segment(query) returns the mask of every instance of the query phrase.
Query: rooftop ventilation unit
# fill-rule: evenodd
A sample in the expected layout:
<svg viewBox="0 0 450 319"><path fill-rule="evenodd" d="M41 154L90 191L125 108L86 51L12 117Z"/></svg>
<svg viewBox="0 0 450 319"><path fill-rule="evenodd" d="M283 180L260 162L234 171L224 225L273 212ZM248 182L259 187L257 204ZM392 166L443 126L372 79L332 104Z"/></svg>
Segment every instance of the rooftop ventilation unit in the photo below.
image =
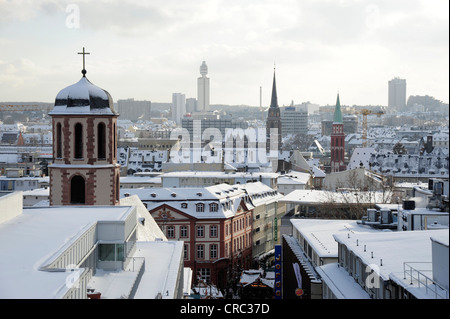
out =
<svg viewBox="0 0 450 319"><path fill-rule="evenodd" d="M414 210L415 208L415 201L413 200L403 200L403 206L402 208L406 210Z"/></svg>

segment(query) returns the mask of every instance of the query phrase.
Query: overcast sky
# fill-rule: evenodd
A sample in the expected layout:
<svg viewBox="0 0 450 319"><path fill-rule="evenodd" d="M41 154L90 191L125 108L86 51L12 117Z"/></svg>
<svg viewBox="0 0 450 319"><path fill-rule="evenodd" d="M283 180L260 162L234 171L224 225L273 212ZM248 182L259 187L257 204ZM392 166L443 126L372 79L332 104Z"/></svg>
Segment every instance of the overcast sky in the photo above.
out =
<svg viewBox="0 0 450 319"><path fill-rule="evenodd" d="M197 0L193 1L173 0L104 0L100 1L20 0L0 0L0 101L32 101L53 102L59 90L78 81L81 77L82 57L77 54L84 46L90 54L86 58L87 77L93 83L109 92L114 100L130 98L155 102L171 102L172 93L179 92L189 97L196 97L200 65L204 59L209 68L211 104L241 104L259 106L262 86L262 105L269 106L270 100L274 63L276 67L277 89L279 106L309 101L319 105L334 104L339 90L341 105L387 105L388 81L397 76L407 80L407 95L430 95L444 102L449 102L449 0Z"/></svg>

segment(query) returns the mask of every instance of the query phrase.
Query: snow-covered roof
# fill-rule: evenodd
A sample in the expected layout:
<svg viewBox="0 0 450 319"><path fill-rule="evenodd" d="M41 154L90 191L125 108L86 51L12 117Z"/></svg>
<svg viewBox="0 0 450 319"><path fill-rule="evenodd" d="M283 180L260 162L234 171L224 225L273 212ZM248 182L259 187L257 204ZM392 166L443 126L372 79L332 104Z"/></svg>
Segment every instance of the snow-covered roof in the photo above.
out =
<svg viewBox="0 0 450 319"><path fill-rule="evenodd" d="M145 202L149 211L162 205L162 203L170 205L174 208L196 218L202 219L217 218L228 218L234 216L235 212L243 199L249 209L259 205L268 204L283 198L281 194L261 182L253 182L255 183L238 184L234 185L222 184L212 186L204 187L170 188L150 188L128 189L122 188L120 191L121 197L132 195L137 195L141 201ZM210 211L207 206L213 203L219 204L217 211ZM196 206L197 202L205 205L204 211L198 212Z"/></svg>
<svg viewBox="0 0 450 319"><path fill-rule="evenodd" d="M117 114L114 110L112 98L108 92L94 85L84 76L78 81L78 82L63 89L57 94L55 101L55 105L53 109L49 114L50 115L79 114L100 114L113 115Z"/></svg>
<svg viewBox="0 0 450 319"><path fill-rule="evenodd" d="M49 261L66 248L85 230L100 220L117 221L126 219L132 208L128 206L93 206L77 207L71 206L59 207L55 206L42 208L24 208L21 214L0 224L0 243L10 243L0 245L0 283L0 298L41 299L61 298L68 289L66 282L70 271L51 272L40 270Z"/></svg>
<svg viewBox="0 0 450 319"><path fill-rule="evenodd" d="M281 175L278 179L277 183L280 184L300 184L304 185L308 183L311 178L311 174L309 173L293 171L290 171L284 175Z"/></svg>
<svg viewBox="0 0 450 319"><path fill-rule="evenodd" d="M388 281L391 274L396 274L399 278L404 278L404 262L408 262L412 263L419 262L432 262L431 238L444 238L449 236L449 229L437 230L398 231L392 232L386 232L353 234L349 235L339 234L333 235L337 242L344 244L359 258L367 265L373 264L378 266L373 268L379 276Z"/></svg>
<svg viewBox="0 0 450 319"><path fill-rule="evenodd" d="M358 224L356 220L337 220L315 219L290 219L291 222L294 228L300 232L320 258L338 257L338 245L332 235L339 234L353 234L381 232L368 226Z"/></svg>
<svg viewBox="0 0 450 319"><path fill-rule="evenodd" d="M172 177L178 178L179 177L201 177L206 178L210 177L221 178L259 178L260 176L263 178L276 178L280 175L278 173L262 172L251 173L245 172L234 172L230 173L221 171L176 171L172 172L168 172L161 175L161 177L165 178Z"/></svg>
<svg viewBox="0 0 450 319"><path fill-rule="evenodd" d="M369 169L369 164L371 156L376 153L374 148L370 147L371 148L355 148L349 161L348 165L348 169L358 168L360 167L360 163L362 163L365 168Z"/></svg>
<svg viewBox="0 0 450 319"><path fill-rule="evenodd" d="M316 271L320 274L321 278L332 291L336 298L341 299L370 299L368 293L354 280L349 275L347 271L343 267L339 267L339 263L330 263L316 268Z"/></svg>
<svg viewBox="0 0 450 319"><path fill-rule="evenodd" d="M299 189L293 191L285 196L279 201L306 205L310 204L341 203L367 204L374 203L382 203L385 199L385 195L381 192L357 192L356 195L352 192L336 192L320 190Z"/></svg>

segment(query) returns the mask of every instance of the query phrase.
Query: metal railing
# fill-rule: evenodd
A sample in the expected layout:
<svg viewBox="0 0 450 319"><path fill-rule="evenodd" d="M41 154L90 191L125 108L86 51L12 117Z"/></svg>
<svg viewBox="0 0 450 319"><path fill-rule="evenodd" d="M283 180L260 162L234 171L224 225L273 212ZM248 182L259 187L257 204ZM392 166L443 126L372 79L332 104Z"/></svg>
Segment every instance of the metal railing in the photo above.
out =
<svg viewBox="0 0 450 319"><path fill-rule="evenodd" d="M403 262L404 276L403 280L409 279L411 285L416 283L420 289L421 285L425 290L426 294L430 293L434 294L434 299L449 299L449 291L445 288L423 273L426 272L432 272L431 265L433 264L430 262ZM430 267L426 269L417 269L410 264L425 265L429 265Z"/></svg>
<svg viewBox="0 0 450 319"><path fill-rule="evenodd" d="M143 257L128 257L124 259L123 268L124 271L139 272L145 262L145 258Z"/></svg>

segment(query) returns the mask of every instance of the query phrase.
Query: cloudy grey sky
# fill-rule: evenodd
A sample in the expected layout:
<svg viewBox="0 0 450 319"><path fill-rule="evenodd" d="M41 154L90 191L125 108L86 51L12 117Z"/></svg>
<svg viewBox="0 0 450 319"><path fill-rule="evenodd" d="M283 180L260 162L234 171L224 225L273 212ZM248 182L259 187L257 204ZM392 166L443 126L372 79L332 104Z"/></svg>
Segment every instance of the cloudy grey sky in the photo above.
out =
<svg viewBox="0 0 450 319"><path fill-rule="evenodd" d="M84 46L90 54L86 59L88 80L110 92L114 100L129 98L150 100L154 102L171 102L172 92L182 92L188 97L196 97L196 85L201 63L204 59L208 65L211 84L211 104L242 104L259 106L261 86L263 106L269 106L274 63L276 67L278 99L280 106L308 101L321 105L334 104L338 90L343 105L387 105L388 81L396 76L407 79L407 95L430 95L448 104L449 98L449 0L199 0L193 1L171 0L78 0L0 0L0 101L38 101L53 102L59 90L78 81L81 76L82 58L77 54Z"/></svg>

